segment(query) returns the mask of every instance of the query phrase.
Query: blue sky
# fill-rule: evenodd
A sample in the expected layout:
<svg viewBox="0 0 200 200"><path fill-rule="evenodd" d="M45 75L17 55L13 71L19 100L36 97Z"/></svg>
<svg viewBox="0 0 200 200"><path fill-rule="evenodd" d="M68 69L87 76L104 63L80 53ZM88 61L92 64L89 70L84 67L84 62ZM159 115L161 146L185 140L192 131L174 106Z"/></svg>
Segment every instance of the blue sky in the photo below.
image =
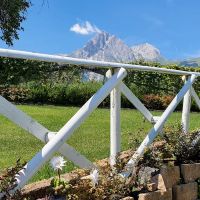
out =
<svg viewBox="0 0 200 200"><path fill-rule="evenodd" d="M115 35L121 39L130 46L141 43L148 42L160 49L162 55L170 59L180 59L188 57L193 57L200 56L200 0L48 0L44 0L46 3L42 6L42 0L32 0L33 6L28 10L27 19L23 24L24 32L20 32L20 41L14 41L13 49L25 50L29 51L55 54L60 53L69 53L81 47L90 39L94 36L95 32L103 30ZM7 48L4 42L0 41L0 48Z"/></svg>

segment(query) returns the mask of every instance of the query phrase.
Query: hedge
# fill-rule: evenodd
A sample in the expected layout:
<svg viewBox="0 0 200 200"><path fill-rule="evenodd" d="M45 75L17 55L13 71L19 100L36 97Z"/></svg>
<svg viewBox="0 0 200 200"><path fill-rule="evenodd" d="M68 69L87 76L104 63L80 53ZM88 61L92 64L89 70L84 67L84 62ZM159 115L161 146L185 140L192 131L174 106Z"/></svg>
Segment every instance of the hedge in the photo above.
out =
<svg viewBox="0 0 200 200"><path fill-rule="evenodd" d="M84 104L102 85L102 83L92 82L86 82L84 83L77 83L66 85L68 84L46 84L32 83L28 85L18 86L11 86L7 87L3 86L0 87L0 95L4 96L7 100L18 103L23 103L46 104L62 105L73 106L80 106ZM173 95L164 95L147 94L141 95L139 97L146 107L153 110L161 110L167 107L174 97ZM122 107L129 108L135 107L122 95ZM99 105L102 107L109 107L109 98L107 98ZM197 112L198 108L193 100L192 103L192 110ZM182 109L181 103L176 110ZM129 88L134 92L134 86Z"/></svg>
<svg viewBox="0 0 200 200"><path fill-rule="evenodd" d="M0 58L0 86L0 94L12 101L22 103L40 103L47 104L70 105L78 106L82 105L101 87L103 83L93 82L83 82L82 78L81 78L84 71L81 67L67 65L63 66L56 63L49 63L37 61L18 59L4 58ZM181 76L169 74L164 74L153 72L147 72L128 70L128 74L124 81L125 83L142 102L150 109L164 109L184 84ZM182 67L175 65L168 65L162 66L157 63L151 63L140 61L132 64L148 65L163 68L200 72L200 68ZM131 103L122 95L122 107L132 107ZM199 77L193 86L198 93L200 92L200 78ZM103 106L109 106L109 97L100 105ZM106 73L106 69L101 69L100 71L96 68L96 72ZM197 108L193 101L192 105L192 109L196 110Z"/></svg>

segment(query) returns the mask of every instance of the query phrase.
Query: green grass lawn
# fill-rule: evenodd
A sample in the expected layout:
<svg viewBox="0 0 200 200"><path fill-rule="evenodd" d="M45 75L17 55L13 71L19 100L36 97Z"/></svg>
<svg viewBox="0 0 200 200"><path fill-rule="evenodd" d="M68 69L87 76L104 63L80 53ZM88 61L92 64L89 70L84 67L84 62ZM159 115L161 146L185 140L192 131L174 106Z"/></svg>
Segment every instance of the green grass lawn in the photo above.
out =
<svg viewBox="0 0 200 200"><path fill-rule="evenodd" d="M109 109L97 109L76 131L71 137L68 142L72 146L91 160L93 161L104 158L109 156ZM0 170L1 170L14 164L17 159L20 158L24 161L28 161L42 148L43 144L37 139L5 118L0 116ZM58 131L73 115L79 108L73 107L47 106L34 106L20 105L18 107L38 121L52 131ZM130 139L136 138L141 141L145 136L152 125L143 119L142 115L137 111L133 109L122 109L121 118L122 150L130 148ZM43 179L53 176L53 172L47 163L34 177L32 181ZM191 113L191 130L200 128L200 113ZM180 123L181 116L181 112L175 112L169 120L168 124L173 124ZM69 162L65 168L65 171L69 171L75 168L71 162ZM157 111L153 115L159 115L162 113Z"/></svg>

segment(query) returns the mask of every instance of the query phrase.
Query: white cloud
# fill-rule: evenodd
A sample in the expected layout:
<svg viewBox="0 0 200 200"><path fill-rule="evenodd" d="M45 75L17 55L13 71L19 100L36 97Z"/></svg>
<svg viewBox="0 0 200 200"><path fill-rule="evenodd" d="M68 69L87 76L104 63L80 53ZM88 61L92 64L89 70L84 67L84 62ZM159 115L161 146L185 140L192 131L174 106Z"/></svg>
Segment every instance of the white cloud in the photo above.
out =
<svg viewBox="0 0 200 200"><path fill-rule="evenodd" d="M70 31L72 31L78 34L87 35L94 33L99 33L102 31L95 25L93 25L88 21L85 22L80 24L78 23L74 24L70 29Z"/></svg>

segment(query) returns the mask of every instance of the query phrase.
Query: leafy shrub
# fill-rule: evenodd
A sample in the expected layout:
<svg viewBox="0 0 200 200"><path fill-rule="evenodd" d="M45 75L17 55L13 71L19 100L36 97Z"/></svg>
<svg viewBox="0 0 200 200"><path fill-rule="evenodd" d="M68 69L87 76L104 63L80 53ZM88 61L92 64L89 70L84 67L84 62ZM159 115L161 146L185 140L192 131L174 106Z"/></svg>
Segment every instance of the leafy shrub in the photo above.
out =
<svg viewBox="0 0 200 200"><path fill-rule="evenodd" d="M68 86L65 94L67 99L68 104L75 105L82 105L100 88L101 84L100 83L86 82L88 83L83 83L73 84Z"/></svg>
<svg viewBox="0 0 200 200"><path fill-rule="evenodd" d="M63 84L36 84L28 86L29 92L30 90L28 99L33 102L38 103L48 103L52 104L69 105L74 105L79 106L77 105L82 105L100 88L101 84L102 83L96 83L86 82L88 83L83 83Z"/></svg>
<svg viewBox="0 0 200 200"><path fill-rule="evenodd" d="M151 109L155 109L155 108L159 109L163 109L164 108L163 105L162 99L159 95L155 95L151 94L152 95L144 95L143 101L144 103L147 107L147 108Z"/></svg>
<svg viewBox="0 0 200 200"><path fill-rule="evenodd" d="M19 171L23 169L26 163L22 163L21 164L20 159L18 159L15 166L13 167L7 168L4 172L0 177L0 193L6 194L4 195L4 199L9 199L7 200L13 199L18 200L16 199L21 199L21 195L20 191L16 191L12 196L9 192L11 191L17 186L16 181L16 175L18 175Z"/></svg>
<svg viewBox="0 0 200 200"><path fill-rule="evenodd" d="M91 184L91 180L87 179L82 179L81 177L85 176L83 175L88 175L89 171L87 170L81 170L84 172L79 171L80 174L79 177L74 184L72 184L70 189L67 195L67 199L77 200L81 199L82 200L95 199L102 200L107 199L114 200L121 199L131 193L131 189L128 184L127 186L125 180L125 179L118 175L118 171L116 171L110 168L109 164L105 167L98 167L99 169L100 176L98 180L98 184L95 186Z"/></svg>
<svg viewBox="0 0 200 200"><path fill-rule="evenodd" d="M159 110L167 108L169 104L170 104L174 97L175 96L165 95L160 96L162 95L149 94L151 95L144 95L143 99L142 100L144 104L145 104L147 108L152 109L159 109Z"/></svg>
<svg viewBox="0 0 200 200"><path fill-rule="evenodd" d="M187 134L183 133L181 127L177 128L178 127L168 127L163 130L163 135L158 138L157 142L155 142L145 151L144 156L140 163L142 165L153 167L158 167L158 168L164 164L167 163L171 162L175 164L188 163L200 162L200 133L199 131L195 131Z"/></svg>
<svg viewBox="0 0 200 200"><path fill-rule="evenodd" d="M69 84L59 83L48 83L34 82L35 81L25 84L21 84L17 86L0 86L0 95L11 101L19 103L38 103L60 105L67 105L80 106L84 104L102 85L102 83L94 82L89 82L77 83L79 82ZM174 96L170 95L160 95L152 94L146 95L138 94L133 83L130 88L137 97L143 102L146 107L150 109L154 109L158 110L165 109L170 103L173 100ZM123 107L133 108L134 106L128 101L126 97L122 95L121 103ZM109 96L99 105L102 107L108 107L110 103ZM196 111L199 109L193 99L192 101L191 110ZM177 110L182 110L182 104L178 104Z"/></svg>
<svg viewBox="0 0 200 200"><path fill-rule="evenodd" d="M167 147L170 153L171 151L172 156L174 156L177 164L182 163L189 163L200 162L200 132L198 131L196 131L189 133L186 134L179 130L173 130L173 132L168 130L163 136L163 137L166 142L166 149Z"/></svg>
<svg viewBox="0 0 200 200"><path fill-rule="evenodd" d="M48 87L44 86L40 85L42 86L40 86L33 88L30 89L29 98L33 103L44 103L48 102Z"/></svg>
<svg viewBox="0 0 200 200"><path fill-rule="evenodd" d="M67 104L67 96L66 98L67 85L56 84L56 85L49 86L47 89L47 93L48 91L46 98L46 102L48 102L54 104L65 104L63 105Z"/></svg>
<svg viewBox="0 0 200 200"><path fill-rule="evenodd" d="M53 191L52 191L55 196L62 196L67 194L68 190L70 190L71 185L67 182L64 180L60 180L57 178L53 178L51 181L51 186Z"/></svg>
<svg viewBox="0 0 200 200"><path fill-rule="evenodd" d="M29 89L17 86L7 87L2 87L1 85L0 90L0 95L1 95L7 99L7 100L15 102L20 102L24 103L28 101L29 101L29 96L28 98L29 90Z"/></svg>
<svg viewBox="0 0 200 200"><path fill-rule="evenodd" d="M80 81L82 72L80 67L76 66L68 65L62 65L62 66L56 63L52 63L40 61L30 60L20 59L8 58L0 57L0 83L1 85L5 84L10 85L17 85L22 83L26 83L30 81L39 81L44 83L49 82L61 82L61 84L64 80L66 83L71 83L74 81Z"/></svg>

